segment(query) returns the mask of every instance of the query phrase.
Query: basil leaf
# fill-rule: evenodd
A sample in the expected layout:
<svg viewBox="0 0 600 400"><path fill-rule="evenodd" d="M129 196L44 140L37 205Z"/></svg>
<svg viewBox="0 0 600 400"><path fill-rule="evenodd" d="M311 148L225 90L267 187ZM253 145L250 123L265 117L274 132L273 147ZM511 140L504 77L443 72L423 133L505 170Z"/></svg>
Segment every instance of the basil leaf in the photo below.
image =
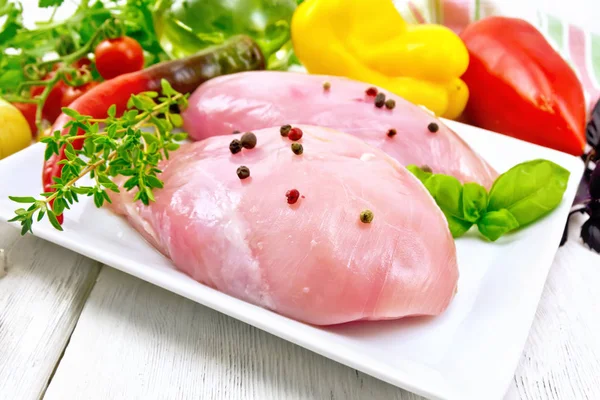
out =
<svg viewBox="0 0 600 400"><path fill-rule="evenodd" d="M472 227L473 223L444 213L446 217L448 224L449 229L454 239L462 236Z"/></svg>
<svg viewBox="0 0 600 400"><path fill-rule="evenodd" d="M427 173L431 176L425 182L425 186L444 214L447 220L449 229L454 239L463 235L472 227L474 221L465 220L463 213L463 188L460 182L455 178L450 176L439 174L433 174Z"/></svg>
<svg viewBox="0 0 600 400"><path fill-rule="evenodd" d="M488 195L486 189L482 186L476 183L467 183L463 185L462 200L463 219L472 223L476 223L486 211L488 199Z"/></svg>
<svg viewBox="0 0 600 400"><path fill-rule="evenodd" d="M415 165L408 165L406 168L416 177L424 184L432 175L432 173L431 172L427 172Z"/></svg>
<svg viewBox="0 0 600 400"><path fill-rule="evenodd" d="M435 174L430 177L425 183L425 186L444 213L462 219L463 215L462 206L462 193L463 189L461 183L455 178L447 175Z"/></svg>
<svg viewBox="0 0 600 400"><path fill-rule="evenodd" d="M499 211L505 208L512 214L521 227L537 220L551 211L560 204L571 172L548 160L534 160L519 164L500 176L495 182L489 194L488 211Z"/></svg>
<svg viewBox="0 0 600 400"><path fill-rule="evenodd" d="M478 228L481 234L490 240L495 241L503 235L518 228L519 224L516 218L512 214L511 212L506 209L502 209L497 211L491 211L484 214L482 218L478 222Z"/></svg>

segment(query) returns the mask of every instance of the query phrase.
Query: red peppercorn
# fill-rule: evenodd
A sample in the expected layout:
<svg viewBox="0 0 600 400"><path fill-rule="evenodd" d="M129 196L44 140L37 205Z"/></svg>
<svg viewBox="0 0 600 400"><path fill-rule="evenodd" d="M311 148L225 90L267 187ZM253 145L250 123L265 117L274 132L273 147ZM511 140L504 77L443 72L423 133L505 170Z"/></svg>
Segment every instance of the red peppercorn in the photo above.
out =
<svg viewBox="0 0 600 400"><path fill-rule="evenodd" d="M378 89L374 87L369 87L365 92L368 96L375 97L378 93Z"/></svg>
<svg viewBox="0 0 600 400"><path fill-rule="evenodd" d="M303 134L302 130L300 128L294 127L289 131L288 136L288 138L294 141L296 141L302 138Z"/></svg>
<svg viewBox="0 0 600 400"><path fill-rule="evenodd" d="M291 189L286 192L287 202L289 204L294 204L297 202L300 195L298 190L296 189Z"/></svg>

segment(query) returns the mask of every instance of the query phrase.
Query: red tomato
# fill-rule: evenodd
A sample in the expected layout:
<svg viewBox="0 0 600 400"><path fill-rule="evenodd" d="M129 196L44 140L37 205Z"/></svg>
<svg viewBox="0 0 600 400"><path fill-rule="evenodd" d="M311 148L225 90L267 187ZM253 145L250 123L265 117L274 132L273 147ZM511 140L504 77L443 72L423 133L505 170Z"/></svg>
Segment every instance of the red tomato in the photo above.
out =
<svg viewBox="0 0 600 400"><path fill-rule="evenodd" d="M61 101L61 107L67 107L74 101L88 91L99 84L96 82L92 82L85 85L80 86L76 87L68 86L63 93Z"/></svg>
<svg viewBox="0 0 600 400"><path fill-rule="evenodd" d="M74 67L80 69L84 67L86 67L89 69L91 64L91 60L85 56L74 63Z"/></svg>
<svg viewBox="0 0 600 400"><path fill-rule="evenodd" d="M99 43L95 50L95 55L96 67L101 76L105 79L111 79L120 75L141 70L144 64L143 49L135 39L125 36L118 38L105 40Z"/></svg>
<svg viewBox="0 0 600 400"><path fill-rule="evenodd" d="M12 103L22 114L25 118L31 130L33 136L37 135L37 128L35 122L37 105L32 103Z"/></svg>
<svg viewBox="0 0 600 400"><path fill-rule="evenodd" d="M47 97L42 110L42 114L45 119L52 123L56 120L56 119L61 113L61 103L63 94L67 87L63 81L59 81L52 89ZM32 87L31 92L31 96L36 96L41 95L45 87L36 86L38 87Z"/></svg>

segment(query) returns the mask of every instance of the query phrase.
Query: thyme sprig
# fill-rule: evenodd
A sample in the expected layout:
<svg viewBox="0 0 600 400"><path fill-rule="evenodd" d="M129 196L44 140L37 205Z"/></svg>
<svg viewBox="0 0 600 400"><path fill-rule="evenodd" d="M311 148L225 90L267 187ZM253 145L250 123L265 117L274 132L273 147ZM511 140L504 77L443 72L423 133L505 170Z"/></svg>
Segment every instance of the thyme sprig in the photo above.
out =
<svg viewBox="0 0 600 400"><path fill-rule="evenodd" d="M40 221L46 216L51 224L58 230L63 230L56 217L78 200L78 196L93 196L96 207L101 207L105 201L111 203L107 190L118 193L120 190L115 178L120 177L129 177L121 186L128 191L137 189L134 200L139 200L146 205L155 200L153 190L163 188L163 182L156 176L162 171L157 167L160 161L169 157L169 153L179 148L178 142L188 137L185 133L173 133L174 129L182 126L182 119L180 115L171 111L175 105L181 109L186 108L188 95L176 92L167 81L162 80L162 94L155 92L144 92L130 97L128 108L121 117L117 117L116 105L108 109L108 118L97 119L77 113L74 109L63 108L63 112L72 118L65 126L69 131L63 135L57 130L50 136L43 138L42 142L46 143L45 157L46 161L54 154L59 155L60 149L64 148L65 158L58 163L63 165L61 177L54 177L53 192L40 193L42 198L8 196L17 203L31 204L28 209L22 208L17 209L11 222L17 221L21 223L22 235L32 231L33 221ZM78 181L89 174L94 186L79 186ZM72 144L83 141L81 148Z"/></svg>

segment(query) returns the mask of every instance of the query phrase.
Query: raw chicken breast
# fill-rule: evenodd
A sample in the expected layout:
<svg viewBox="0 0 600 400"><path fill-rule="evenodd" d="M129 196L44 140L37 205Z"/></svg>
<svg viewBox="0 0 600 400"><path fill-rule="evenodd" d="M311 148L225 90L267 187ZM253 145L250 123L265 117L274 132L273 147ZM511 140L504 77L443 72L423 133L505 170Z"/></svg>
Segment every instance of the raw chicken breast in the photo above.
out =
<svg viewBox="0 0 600 400"><path fill-rule="evenodd" d="M415 164L419 166L428 165L435 172L454 176L463 182L477 182L489 188L497 176L496 172L482 159L456 134L424 109L385 91L387 98L395 100L395 107L391 109L374 107L374 97L366 95L367 84L339 77L283 72L263 71L241 73L214 78L200 86L191 96L189 108L183 113L184 127L191 137L198 140L215 135L231 134L233 130L245 131L287 124L307 124L328 127L351 134L384 151L396 159L403 165ZM433 133L427 128L430 123L437 123L438 131ZM387 134L390 129L396 129L396 136L389 138ZM326 80L331 85L328 91L322 87Z"/></svg>
<svg viewBox="0 0 600 400"><path fill-rule="evenodd" d="M132 203L133 192L112 193L113 209L127 217L131 224L163 253L172 259L176 267L198 281L231 295L295 319L317 325L335 324L358 320L392 319L412 315L437 315L446 309L455 292L458 276L455 246L443 214L419 181L402 166L384 153L349 135L325 128L302 126L304 153L296 156L290 148L292 141L281 136L278 127L255 131L258 141L257 147L232 154L229 149L229 142L240 135L219 136L183 146L162 164L164 188L155 192L156 201L149 206ZM302 195L295 204L288 204L285 192L296 188ZM250 169L250 177L241 181L235 172L242 164ZM360 213L366 209L372 210L374 217L371 223L360 222Z"/></svg>

